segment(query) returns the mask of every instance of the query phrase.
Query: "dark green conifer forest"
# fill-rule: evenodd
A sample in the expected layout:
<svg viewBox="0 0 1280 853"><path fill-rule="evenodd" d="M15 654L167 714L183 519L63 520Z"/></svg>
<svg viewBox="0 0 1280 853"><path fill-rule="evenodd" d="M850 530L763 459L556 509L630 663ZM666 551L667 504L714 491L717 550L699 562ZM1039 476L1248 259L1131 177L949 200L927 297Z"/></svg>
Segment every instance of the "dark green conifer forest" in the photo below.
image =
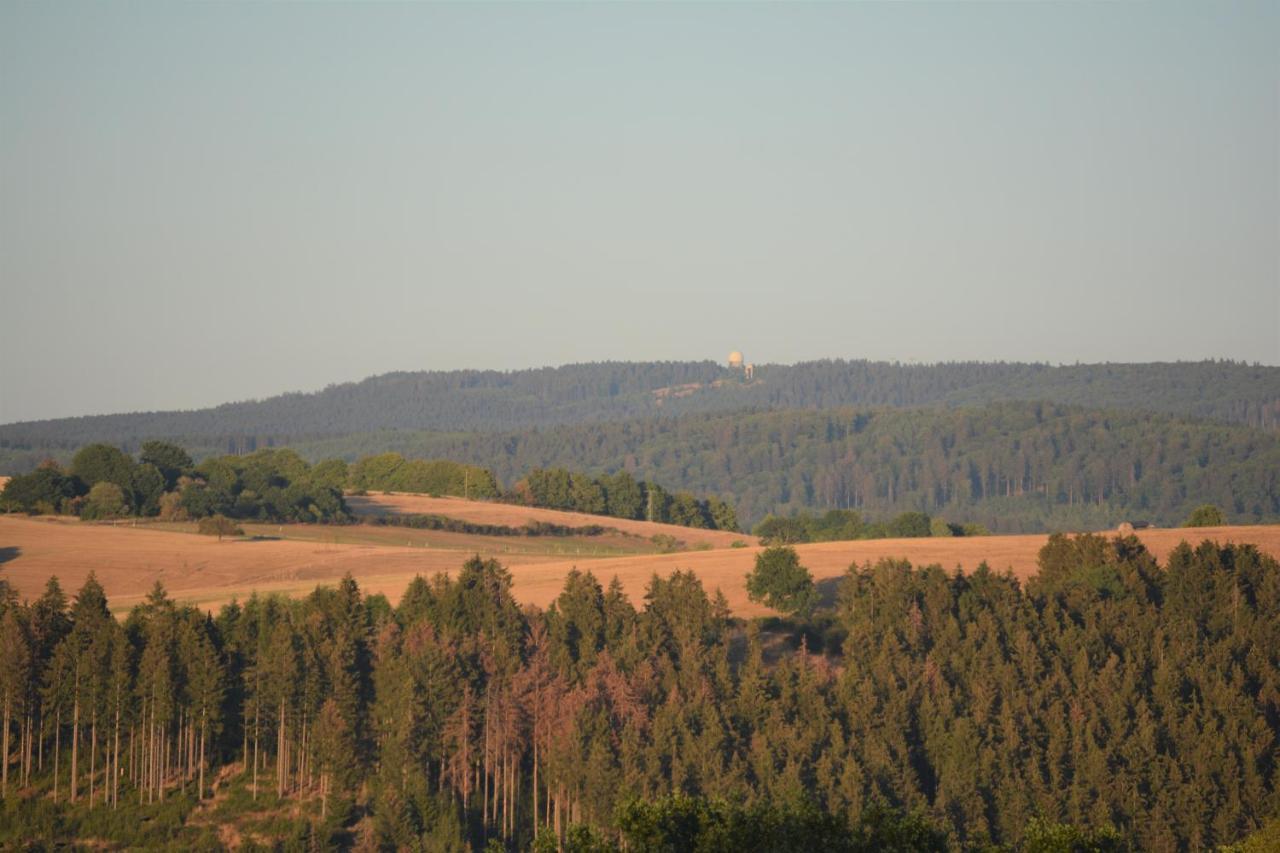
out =
<svg viewBox="0 0 1280 853"><path fill-rule="evenodd" d="M618 585L575 570L547 611L517 606L505 567L476 557L455 575L415 579L397 606L363 593L350 578L296 601L256 595L213 616L171 600L161 588L119 620L92 578L70 600L54 579L39 599L25 603L0 584L0 697L3 701L3 802L0 842L12 846L92 839L111 846L218 848L233 830L250 847L272 837L285 849L493 850L773 850L846 849L1200 850L1242 841L1280 811L1280 565L1248 545L1182 545L1160 567L1135 538L1051 537L1038 576L1026 583L982 569L967 576L894 562L855 567L799 630L732 620L722 597L688 572L653 579L642 601L629 601Z"/></svg>

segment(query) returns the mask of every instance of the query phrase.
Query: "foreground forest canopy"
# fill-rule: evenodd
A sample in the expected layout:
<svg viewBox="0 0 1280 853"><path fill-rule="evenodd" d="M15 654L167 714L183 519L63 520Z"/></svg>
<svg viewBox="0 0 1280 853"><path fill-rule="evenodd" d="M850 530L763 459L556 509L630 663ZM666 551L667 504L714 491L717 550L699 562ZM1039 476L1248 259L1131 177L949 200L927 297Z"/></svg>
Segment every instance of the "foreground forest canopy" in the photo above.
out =
<svg viewBox="0 0 1280 853"><path fill-rule="evenodd" d="M1025 585L985 570L966 576L889 561L851 569L832 603L799 628L801 651L777 653L783 635L729 619L723 599L688 572L654 579L641 603L588 574L573 572L548 611L517 607L503 566L476 558L455 576L414 580L396 608L347 580L297 601L255 596L212 617L171 601L160 588L119 623L92 578L69 604L54 580L40 600L22 605L0 585L0 688L4 705L4 843L96 838L108 844L217 846L229 831L245 842L394 849L601 850L692 850L781 849L959 849L994 844L1029 850L1206 849L1240 840L1279 812L1280 564L1249 546L1182 545L1161 568L1135 538L1056 537L1043 549L1040 574Z"/></svg>

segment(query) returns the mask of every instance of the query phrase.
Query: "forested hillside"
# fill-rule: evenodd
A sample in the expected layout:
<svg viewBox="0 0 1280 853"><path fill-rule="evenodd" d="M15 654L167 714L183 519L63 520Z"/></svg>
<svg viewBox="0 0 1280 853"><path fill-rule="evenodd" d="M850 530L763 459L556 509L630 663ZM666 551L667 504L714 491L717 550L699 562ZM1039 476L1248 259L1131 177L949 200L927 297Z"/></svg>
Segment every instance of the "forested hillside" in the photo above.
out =
<svg viewBox="0 0 1280 853"><path fill-rule="evenodd" d="M788 515L804 510L853 509L873 523L907 512L923 512L956 525L973 524L1001 533L1114 528L1121 521L1146 521L1162 526L1178 526L1195 507L1208 503L1221 506L1231 524L1280 521L1280 435L1267 431L1139 412L1083 410L1068 406L1034 403L1005 403L976 408L794 410L695 415L495 433L466 434L394 431L300 442L294 448L336 477L328 486L509 498L539 505L610 513L604 499L608 477L624 474L663 485L687 502L695 498L736 509L736 522L748 528L768 514ZM255 458L288 459L299 471L307 466L288 453L260 450L245 456L207 457L200 467L250 464ZM548 469L561 469L562 492L578 495L572 502L543 488ZM366 469L395 462L399 474L371 477ZM350 479L343 460L355 462Z"/></svg>
<svg viewBox="0 0 1280 853"><path fill-rule="evenodd" d="M801 509L853 508L874 520L914 509L958 523L976 523L998 532L1109 528L1124 520L1145 520L1165 526L1177 525L1200 503L1217 503L1237 523L1280 521L1280 436L1270 432L1143 413L1086 411L1059 405L1008 403L973 409L786 411L659 418L492 435L463 436L396 432L304 444L299 448L310 457L353 456L377 448L390 448L409 456L453 458L493 468L499 479L509 484L533 469L562 465L600 473L622 469L669 486L722 497L736 508L739 521L750 526L768 513L785 514Z"/></svg>
<svg viewBox="0 0 1280 853"><path fill-rule="evenodd" d="M1205 850L1240 839L1280 810L1276 778L1280 748L1280 565L1248 546L1181 546L1162 569L1135 539L1054 538L1041 554L1041 574L1026 586L981 569L969 577L891 562L850 570L810 652L768 660L765 636L728 620L723 600L687 572L653 580L643 602L630 602L617 586L574 571L548 611L518 608L504 567L476 557L454 576L415 580L394 610L382 596L364 596L351 579L298 601L254 597L211 618L156 591L120 624L92 577L70 605L54 581L38 601L21 605L0 585L0 682L4 716L1 845L70 841L210 849L232 837L298 849L540 850L614 851L620 838L634 851L935 850L1028 842L1024 850Z"/></svg>
<svg viewBox="0 0 1280 853"><path fill-rule="evenodd" d="M1280 369L1229 362L1205 362L1058 366L1009 363L956 363L921 365L839 360L757 367L754 382L713 362L599 363L506 372L486 371L391 373L310 393L292 393L261 401L234 403L197 411L120 414L0 425L0 464L9 468L35 465L29 456L104 440L134 451L145 439L174 439L199 452L245 452L270 443L294 443L303 438L387 430L473 431L494 432L652 416L757 409L821 409L854 406L912 407L1031 400L1076 404L1084 407L1138 409L1245 424L1274 431L1280 423Z"/></svg>

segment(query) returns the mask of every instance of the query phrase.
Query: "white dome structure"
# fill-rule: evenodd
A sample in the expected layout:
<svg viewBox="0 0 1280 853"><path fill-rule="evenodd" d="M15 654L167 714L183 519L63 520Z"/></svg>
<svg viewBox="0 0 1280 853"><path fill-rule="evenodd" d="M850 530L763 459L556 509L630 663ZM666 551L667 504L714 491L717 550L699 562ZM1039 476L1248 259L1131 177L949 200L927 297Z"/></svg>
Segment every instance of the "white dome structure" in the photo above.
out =
<svg viewBox="0 0 1280 853"><path fill-rule="evenodd" d="M737 351L732 351L728 357L728 364L731 369L741 369L743 366L744 358L741 352Z"/></svg>

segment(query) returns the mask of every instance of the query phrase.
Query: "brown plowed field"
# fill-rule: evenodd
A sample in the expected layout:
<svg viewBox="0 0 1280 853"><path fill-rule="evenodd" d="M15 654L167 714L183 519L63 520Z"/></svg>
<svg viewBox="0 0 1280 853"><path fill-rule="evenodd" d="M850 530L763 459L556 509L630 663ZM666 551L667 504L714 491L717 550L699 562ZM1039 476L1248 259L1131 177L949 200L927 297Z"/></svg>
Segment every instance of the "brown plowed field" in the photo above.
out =
<svg viewBox="0 0 1280 853"><path fill-rule="evenodd" d="M389 514L433 514L475 523L519 527L532 520L572 527L595 525L613 528L622 532L647 539L655 535L668 535L691 546L710 546L714 548L728 548L735 541L756 544L756 537L736 532L701 530L674 525L622 519L605 516L445 497L434 497L418 494L394 493L372 493L365 496L346 496L347 503L356 513L364 515Z"/></svg>
<svg viewBox="0 0 1280 853"><path fill-rule="evenodd" d="M567 556L520 550L553 546L539 538L506 537L510 545L492 545L494 537L455 538L441 545L413 538L414 545L391 544L392 539L351 542L340 538L383 536L382 528L273 527L287 538L221 541L192 534L123 523L117 526L0 515L0 573L25 597L37 597L49 576L56 574L69 594L75 592L91 569L96 572L117 612L141 600L158 579L176 599L212 607L254 591L301 595L350 571L366 591L385 593L394 603L413 576L457 569L473 552L495 557L510 567L518 600L545 606L559 593L565 573L575 566L593 571L604 584L617 575L636 605L642 604L644 589L651 576L683 568L695 571L708 589L721 588L737 614L748 616L767 612L746 598L744 580L760 547L624 556ZM821 543L798 546L798 552L826 595L852 562L860 564L885 557L904 558L918 565L937 563L948 569L972 570L981 562L1024 578L1034 573L1044 535L942 539L911 539ZM1182 540L1251 543L1280 558L1280 526L1140 530L1137 534L1161 561ZM592 515L569 521L564 513L474 503L468 519L486 523L519 525L533 512L543 520L575 526L600 520ZM463 517L457 500L378 495L377 506ZM395 529L396 542L411 532Z"/></svg>

